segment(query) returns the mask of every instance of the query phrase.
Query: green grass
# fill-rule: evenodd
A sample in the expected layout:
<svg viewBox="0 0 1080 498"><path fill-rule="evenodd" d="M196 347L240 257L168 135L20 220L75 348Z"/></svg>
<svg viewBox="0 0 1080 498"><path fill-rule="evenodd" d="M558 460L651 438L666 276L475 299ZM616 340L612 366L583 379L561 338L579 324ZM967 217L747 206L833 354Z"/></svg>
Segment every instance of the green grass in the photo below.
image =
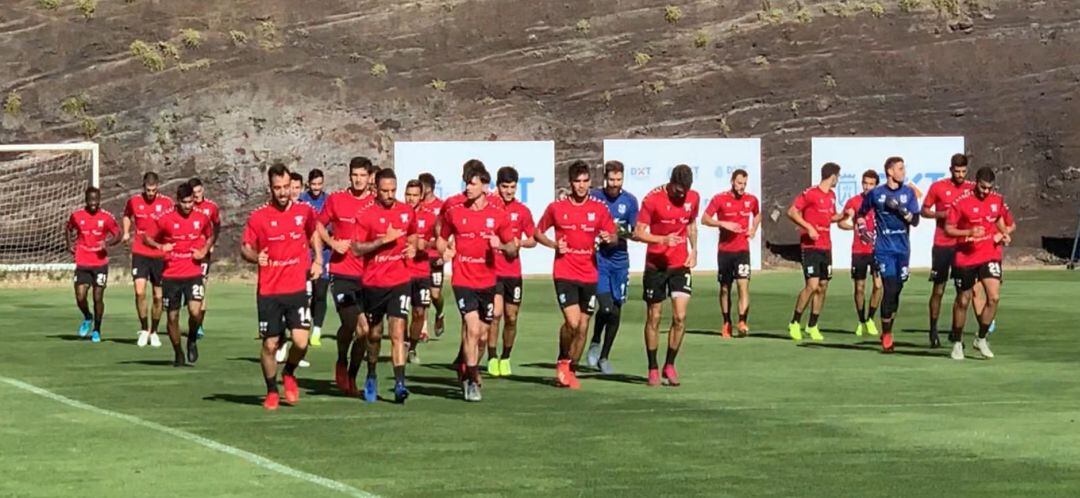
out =
<svg viewBox="0 0 1080 498"><path fill-rule="evenodd" d="M109 290L104 343L95 345L74 338L79 319L66 289L0 290L0 316L5 317L0 374L86 403L193 433L375 494L390 496L532 495L635 496L1076 496L1080 491L1080 382L1075 367L1080 275L1055 270L1008 273L997 333L991 336L997 359L956 362L946 359L947 351L925 349L926 275L916 275L905 289L896 355L880 355L875 344L846 332L854 323L848 276L837 273L822 322L826 343L795 345L782 334L800 278L795 272L761 273L753 279L752 338L724 342L711 332L719 323L713 279L699 277L679 366L685 383L680 389L643 387L642 304L630 302L612 360L623 375L607 380L587 377L580 392L551 388L558 315L549 281L528 281L519 343L515 350L515 378L486 380L483 404L460 402L452 372L445 367L456 347L457 328L420 349L424 365L408 369L414 395L406 405L370 404L337 396L332 387L333 340L308 355L314 367L301 371L302 403L266 414L258 404L263 388L256 357L253 285L211 284L207 336L197 368L175 371L169 350L138 349L133 345L136 328L128 285L114 284ZM333 496L333 492L180 439L95 412L71 407L0 382L0 461L7 472L0 485L1 496L267 496L276 495ZM391 385L389 364L381 365L383 395Z"/></svg>

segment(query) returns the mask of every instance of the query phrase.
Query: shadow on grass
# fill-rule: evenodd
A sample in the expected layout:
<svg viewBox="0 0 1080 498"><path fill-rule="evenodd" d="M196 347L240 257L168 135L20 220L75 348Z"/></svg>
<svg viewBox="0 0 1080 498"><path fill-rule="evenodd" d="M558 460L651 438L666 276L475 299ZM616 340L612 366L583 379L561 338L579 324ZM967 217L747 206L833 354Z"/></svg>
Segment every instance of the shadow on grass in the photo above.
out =
<svg viewBox="0 0 1080 498"><path fill-rule="evenodd" d="M127 338L107 338L102 341L115 343L119 344L132 345L137 345L137 339Z"/></svg>
<svg viewBox="0 0 1080 498"><path fill-rule="evenodd" d="M245 361L250 363L254 363L258 364L261 363L259 358L255 357L235 357L231 358L228 358L228 361Z"/></svg>
<svg viewBox="0 0 1080 498"><path fill-rule="evenodd" d="M223 394L219 393L201 398L205 401L219 402L220 401L238 404L261 406L265 395L256 395L246 394L242 395L232 394ZM290 406L284 403L283 402L281 406Z"/></svg>
<svg viewBox="0 0 1080 498"><path fill-rule="evenodd" d="M117 362L117 364L122 365L133 365L156 366L166 366L173 367L173 360L126 360L124 361Z"/></svg>
<svg viewBox="0 0 1080 498"><path fill-rule="evenodd" d="M58 339L66 341L85 341L89 342L89 335L86 337L80 337L76 334L57 334L45 336L54 339Z"/></svg>
<svg viewBox="0 0 1080 498"><path fill-rule="evenodd" d="M831 349L865 351L882 354L880 343L865 341L854 344L801 343L798 347ZM945 358L946 356L942 350L915 350L895 349L892 354L907 356L939 358ZM895 342L894 347L916 348L920 346L911 343L901 342Z"/></svg>

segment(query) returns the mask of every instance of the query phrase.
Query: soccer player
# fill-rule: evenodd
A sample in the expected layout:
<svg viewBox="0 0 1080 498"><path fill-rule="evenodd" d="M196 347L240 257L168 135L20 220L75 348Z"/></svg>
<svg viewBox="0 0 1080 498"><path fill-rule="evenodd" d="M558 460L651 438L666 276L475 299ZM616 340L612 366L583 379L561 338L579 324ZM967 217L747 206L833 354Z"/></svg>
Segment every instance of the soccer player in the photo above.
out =
<svg viewBox="0 0 1080 498"><path fill-rule="evenodd" d="M435 314L435 336L439 337L445 332L444 302L442 291L444 276L444 269L445 263L433 244L428 245L428 254L431 267L430 272L432 282L430 295ZM441 217L443 209L443 201L436 196L434 192L436 180L431 173L422 173L417 177L423 189L421 206L435 215L437 219ZM423 330L427 330L426 316L423 326Z"/></svg>
<svg viewBox="0 0 1080 498"><path fill-rule="evenodd" d="M303 176L299 173L294 171L289 173L290 181L290 202L296 203L300 202L300 198L304 191Z"/></svg>
<svg viewBox="0 0 1080 498"><path fill-rule="evenodd" d="M207 257L215 239L213 223L203 212L194 209L193 187L188 183L181 183L177 190L175 207L158 218L155 227L144 233L146 245L164 253L166 258L163 273L163 304L167 314L167 329L174 352L174 367L181 367L198 362L197 333L202 321L202 305L204 290L202 263ZM181 346L181 334L179 322L180 308L186 304L188 311L188 337L186 362Z"/></svg>
<svg viewBox="0 0 1080 498"><path fill-rule="evenodd" d="M396 403L404 403L409 394L405 384L405 368L407 356L405 340L406 323L410 313L410 276L406 262L416 256L416 228L413 208L395 199L397 190L396 175L392 169L385 168L376 173L376 201L356 214L356 223L352 251L365 262L362 280L365 313L368 324L367 343L366 347L368 366L364 392L365 400L370 403L377 401L377 366L383 331L383 319L386 318L392 345L391 355L395 380L394 393Z"/></svg>
<svg viewBox="0 0 1080 498"><path fill-rule="evenodd" d="M487 347L489 360L487 372L493 377L513 375L510 358L516 335L519 312L523 297L523 285L521 261L517 253L512 258L500 252L496 254L496 287L494 297L494 311L493 320L487 340ZM506 213L509 221L513 238L519 241L520 248L534 248L537 244L535 238L536 226L529 208L516 199L519 175L515 168L507 166L499 169L496 176L496 183L498 202ZM497 351L500 322L503 328L502 333L503 344L500 355Z"/></svg>
<svg viewBox="0 0 1080 498"><path fill-rule="evenodd" d="M310 339L310 346L321 347L321 329L325 319L327 308L327 297L330 283L328 266L331 255L330 248L324 248L322 256L324 267L320 278L314 281L312 287L311 309L313 326ZM317 168L311 170L308 175L308 189L300 195L299 201L308 204L317 214L322 212L327 196L324 192L324 172Z"/></svg>
<svg viewBox="0 0 1080 498"><path fill-rule="evenodd" d="M105 309L104 302L104 292L108 282L108 256L107 247L120 243L120 229L113 215L107 211L100 209L100 189L91 186L86 189L84 197L85 207L71 214L64 230L67 245L74 255L76 267L74 285L76 303L84 318L78 331L79 337L86 337L89 333L92 342L97 343L101 340L101 325ZM88 291L92 286L94 306L92 314L87 301Z"/></svg>
<svg viewBox="0 0 1080 498"><path fill-rule="evenodd" d="M864 332L871 336L878 336L878 331L874 322L874 317L883 297L883 282L874 259L875 230L874 215L870 210L862 219L855 216L861 205L864 198L859 194L849 199L843 209L844 218L837 224L841 229L853 231L851 263L851 272L854 288L854 300L858 321L855 331L855 336L862 336ZM875 170L870 169L864 172L861 179L863 193L868 193L879 185L880 177ZM868 276L872 278L872 291L868 313L865 301L865 289Z"/></svg>
<svg viewBox="0 0 1080 498"><path fill-rule="evenodd" d="M834 190L839 178L840 166L830 162L821 166L821 179L818 184L803 191L794 201L786 214L801 230L800 244L802 252L801 257L805 283L796 300L793 316L788 327L789 335L794 341L802 340L801 317L807 306L811 304L811 313L806 331L812 340L821 342L824 338L818 328L818 320L824 304L829 282L832 277L831 236L830 231L831 224L839 221L843 217L843 213L837 213L836 196Z"/></svg>
<svg viewBox="0 0 1080 498"><path fill-rule="evenodd" d="M172 200L158 191L160 182L157 173L147 172L143 177L143 192L130 198L126 203L122 219L123 233L123 242L131 244L132 255L131 259L136 309L140 324L137 345L144 348L148 343L153 347L161 347L161 342L157 334L162 311L162 273L164 269L164 255L161 251L148 247L145 243L144 233L156 226L155 218L165 213L173 207ZM151 288L152 298L152 309L148 312L146 304L147 288L148 283ZM134 237L131 233L134 225Z"/></svg>
<svg viewBox="0 0 1080 498"><path fill-rule="evenodd" d="M921 215L925 218L934 219L936 223L932 253L932 266L930 276L932 290L929 301L929 342L932 349L940 346L939 334L937 325L940 313L941 303L950 274L955 272L956 239L945 234L945 223L951 206L958 200L974 190L974 183L967 180L968 158L963 154L956 154L951 157L950 177L936 181L929 187L922 205ZM976 307L977 311L983 307L981 302Z"/></svg>
<svg viewBox="0 0 1080 498"><path fill-rule="evenodd" d="M617 229L606 205L588 195L591 182L589 165L579 159L571 164L568 171L571 193L566 199L556 201L549 205L538 222L535 237L539 243L556 251L553 272L555 291L565 321L560 328L559 349L556 372L556 386L580 390L580 383L576 375L577 365L583 352L588 335L590 319L596 309L596 291L599 277L596 260L597 242L607 247L617 242ZM553 227L555 234L554 241L545 234Z"/></svg>
<svg viewBox="0 0 1080 498"><path fill-rule="evenodd" d="M220 210L217 204L205 197L205 188L201 179L196 177L189 179L188 183L193 189L194 209L208 217L213 225L214 242L218 241L221 225ZM204 293L201 305L201 319L197 334L198 339L204 338L204 325L207 311L206 292L214 247L210 245L208 254L202 262L203 289Z"/></svg>
<svg viewBox="0 0 1080 498"><path fill-rule="evenodd" d="M370 176L375 167L367 157L358 156L351 159L349 166L350 187L329 195L319 217L319 231L323 241L333 252L330 262L331 293L334 297L341 324L337 332L337 360L335 368L335 381L338 388L349 395L356 395L355 379L364 355L364 337L367 332L367 320L359 320L363 303L360 282L363 272L363 261L352 252L351 248L356 223L355 216L359 211L372 203L372 196L368 189Z"/></svg>
<svg viewBox="0 0 1080 498"><path fill-rule="evenodd" d="M750 304L749 283L751 271L749 241L755 237L760 225L760 204L755 195L745 192L749 173L742 169L736 169L731 176L732 186L731 190L717 194L712 198L706 208L701 222L706 226L720 229L718 248L718 281L720 285L719 299L723 318L721 336L726 339L732 338L731 295L732 283L736 283L739 295L737 332L740 337L745 337L750 333L747 321Z"/></svg>
<svg viewBox="0 0 1080 498"><path fill-rule="evenodd" d="M309 278L318 278L321 271L321 240L314 211L308 205L290 202L290 184L288 168L281 164L275 164L267 170L271 196L269 203L253 211L248 219L242 238L241 252L245 260L258 265L257 305L260 336L262 340L260 360L267 390L263 405L267 410L277 410L280 399L277 387L277 362L274 355L287 329L291 332L293 344L282 374L286 403L295 404L299 401L299 391L294 372L306 353L310 323L307 290ZM310 254L315 254L315 261L310 260Z"/></svg>
<svg viewBox="0 0 1080 498"><path fill-rule="evenodd" d="M996 314L999 302L1002 277L1002 246L1011 242L1011 234L1015 229L1015 222L1002 196L993 191L996 176L992 169L983 166L976 173L976 187L974 193L963 197L957 201L949 211L945 229L947 235L958 239L954 280L958 293L953 309L953 319L950 340L952 344L952 360L964 360L962 337L966 319L967 309L973 298L973 288L979 283L984 289L986 303L978 317L979 330L973 346L986 359L995 357L986 339Z"/></svg>
<svg viewBox="0 0 1080 498"><path fill-rule="evenodd" d="M495 266L495 251L501 251L512 257L518 252L518 241L513 238L509 220L504 211L493 205L485 194L486 187L491 180L490 175L479 161L470 160L466 165L463 180L465 184L465 202L445 208L440 223L437 247L444 260L453 260L452 287L464 322L462 354L466 373L462 382L464 400L472 402L482 401L478 364L481 345L486 338L494 314ZM481 167L469 167L473 161ZM449 244L452 236L454 247Z"/></svg>
<svg viewBox="0 0 1080 498"><path fill-rule="evenodd" d="M697 265L698 241L697 219L700 209L700 195L692 189L693 173L688 165L677 165L672 171L668 183L649 192L642 201L635 231L636 238L648 244L643 281L643 298L648 309L644 331L648 366L648 386L660 385L660 375L657 362L659 327L664 300L671 298L672 320L668 336L668 347L662 375L669 386L680 386L675 361L685 333L687 308L692 294L692 269Z"/></svg>
<svg viewBox="0 0 1080 498"><path fill-rule="evenodd" d="M295 203L301 202L301 197L304 193L303 176L297 172L293 171L289 173L290 183L290 202ZM288 357L291 340L281 340L275 358L278 363L284 363ZM310 367L310 363L305 359L301 359L297 365L301 368L305 368ZM312 297L314 284L308 289L309 297ZM309 337L309 345L313 341ZM309 301L308 308L310 310L311 305ZM326 265L324 260L324 270Z"/></svg>
<svg viewBox="0 0 1080 498"><path fill-rule="evenodd" d="M596 255L598 275L597 290L598 309L596 314L593 335L586 359L590 368L597 368L605 375L616 373L609 359L612 346L621 324L621 309L626 302L629 282L629 264L628 241L633 239L632 233L636 224L639 209L636 197L622 188L624 177L624 165L618 161L609 161L604 164L605 188L590 190L591 197L607 205L610 214L617 228L618 241L614 244L600 247Z"/></svg>
<svg viewBox="0 0 1080 498"><path fill-rule="evenodd" d="M406 203L413 208L416 228L415 233L417 250L415 256L407 261L410 277L411 320L409 324L409 340L408 363L420 363L417 351L417 344L426 340L425 332L427 312L432 303L432 265L430 248L434 248L437 236L436 229L438 215L423 205L423 186L419 180L410 180L407 184L405 192Z"/></svg>
<svg viewBox="0 0 1080 498"><path fill-rule="evenodd" d="M873 210L876 236L873 254L883 285L883 295L881 309L881 322L882 326L881 341L883 352L890 353L894 350L892 332L903 286L909 275L910 245L910 230L920 221L918 198L913 188L905 184L906 174L904 160L899 157L889 157L885 163L886 183L862 195L863 200L855 217L863 218Z"/></svg>

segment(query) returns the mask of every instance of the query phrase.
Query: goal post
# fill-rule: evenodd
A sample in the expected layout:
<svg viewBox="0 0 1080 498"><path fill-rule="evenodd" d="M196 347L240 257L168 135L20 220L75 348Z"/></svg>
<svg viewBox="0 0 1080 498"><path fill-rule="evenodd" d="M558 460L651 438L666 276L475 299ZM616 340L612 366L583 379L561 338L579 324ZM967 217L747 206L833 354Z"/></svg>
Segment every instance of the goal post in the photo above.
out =
<svg viewBox="0 0 1080 498"><path fill-rule="evenodd" d="M100 169L98 144L90 142L53 144L0 144L0 272L74 270L73 256L67 249L64 234L64 226L70 214L83 206L85 189L89 186L99 186Z"/></svg>

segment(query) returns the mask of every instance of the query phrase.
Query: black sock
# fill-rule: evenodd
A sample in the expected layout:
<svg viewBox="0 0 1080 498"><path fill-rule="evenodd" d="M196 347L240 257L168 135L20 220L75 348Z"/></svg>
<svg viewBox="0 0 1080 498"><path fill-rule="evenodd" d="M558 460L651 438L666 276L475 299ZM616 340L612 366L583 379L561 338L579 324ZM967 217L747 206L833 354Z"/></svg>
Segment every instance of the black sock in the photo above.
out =
<svg viewBox="0 0 1080 498"><path fill-rule="evenodd" d="M607 319L606 330L604 337L600 358L605 359L609 358L610 353L621 323L621 309L616 308L614 312L609 314Z"/></svg>
<svg viewBox="0 0 1080 498"><path fill-rule="evenodd" d="M866 317L866 313L865 306L861 308L857 309L858 318L860 323L864 323L867 321Z"/></svg>
<svg viewBox="0 0 1080 498"><path fill-rule="evenodd" d="M678 349L676 348L669 347L666 354L665 365L666 366L670 365L673 366L675 362L676 357L678 353Z"/></svg>
<svg viewBox="0 0 1080 498"><path fill-rule="evenodd" d="M148 320L145 318L141 318L139 319L140 323L140 326L141 330L148 331L149 331L148 324Z"/></svg>
<svg viewBox="0 0 1080 498"><path fill-rule="evenodd" d="M816 326L820 315L812 312L809 319L808 323L808 327L812 327Z"/></svg>
<svg viewBox="0 0 1080 498"><path fill-rule="evenodd" d="M931 318L929 322L929 330L936 333L938 331L937 324L937 319L935 319Z"/></svg>
<svg viewBox="0 0 1080 498"><path fill-rule="evenodd" d="M497 350L495 346L490 346L487 348L489 360L490 359L496 359L498 358L497 354Z"/></svg>
<svg viewBox="0 0 1080 498"><path fill-rule="evenodd" d="M747 320L749 312L749 307L746 311L739 314L739 321L745 323Z"/></svg>
<svg viewBox="0 0 1080 498"><path fill-rule="evenodd" d="M283 375L294 376L297 366L298 365L290 362L285 365L283 369Z"/></svg>
<svg viewBox="0 0 1080 498"><path fill-rule="evenodd" d="M722 313L723 317L723 323L728 326L731 322L731 313L732 312L728 311Z"/></svg>
<svg viewBox="0 0 1080 498"><path fill-rule="evenodd" d="M478 366L467 366L467 379L474 381L472 382L477 382L479 378L479 370Z"/></svg>
<svg viewBox="0 0 1080 498"><path fill-rule="evenodd" d="M980 323L979 325L978 334L978 338L982 339L986 338L989 332L989 324L985 325L984 325Z"/></svg>
<svg viewBox="0 0 1080 498"><path fill-rule="evenodd" d="M348 377L351 379L356 379L360 369L360 362L354 362L349 364L348 369Z"/></svg>
<svg viewBox="0 0 1080 498"><path fill-rule="evenodd" d="M658 369L657 356L657 350L653 349L654 350L647 350L648 368L651 370Z"/></svg>
<svg viewBox="0 0 1080 498"><path fill-rule="evenodd" d="M882 321L882 326L884 333L891 333L892 331L893 324L894 320L891 318L887 320L883 318Z"/></svg>
<svg viewBox="0 0 1080 498"><path fill-rule="evenodd" d="M962 341L963 331L963 327L956 327L954 326L950 332L949 338L950 342L956 343Z"/></svg>
<svg viewBox="0 0 1080 498"><path fill-rule="evenodd" d="M278 392L278 386L276 376L271 377L265 377L265 381L268 393L273 392Z"/></svg>
<svg viewBox="0 0 1080 498"><path fill-rule="evenodd" d="M501 359L506 360L507 360L511 357L512 347L513 346L507 346L505 343L502 348L502 350Z"/></svg>
<svg viewBox="0 0 1080 498"><path fill-rule="evenodd" d="M371 378L377 376L377 362L373 362L369 361L367 364L367 377Z"/></svg>
<svg viewBox="0 0 1080 498"><path fill-rule="evenodd" d="M462 347L459 347L459 350L455 359L453 362L454 365L458 365L464 363L463 345Z"/></svg>
<svg viewBox="0 0 1080 498"><path fill-rule="evenodd" d="M801 321L802 313L801 311L794 311L790 324L791 323L798 323Z"/></svg>
<svg viewBox="0 0 1080 498"><path fill-rule="evenodd" d="M609 313L606 313L601 311L596 313L593 334L591 340L591 344L600 344L602 341L603 334Z"/></svg>
<svg viewBox="0 0 1080 498"><path fill-rule="evenodd" d="M875 315L877 311L877 308L870 306L867 315L867 320L873 320Z"/></svg>
<svg viewBox="0 0 1080 498"><path fill-rule="evenodd" d="M405 366L395 366L393 367L395 379L395 383L404 383L405 379Z"/></svg>

